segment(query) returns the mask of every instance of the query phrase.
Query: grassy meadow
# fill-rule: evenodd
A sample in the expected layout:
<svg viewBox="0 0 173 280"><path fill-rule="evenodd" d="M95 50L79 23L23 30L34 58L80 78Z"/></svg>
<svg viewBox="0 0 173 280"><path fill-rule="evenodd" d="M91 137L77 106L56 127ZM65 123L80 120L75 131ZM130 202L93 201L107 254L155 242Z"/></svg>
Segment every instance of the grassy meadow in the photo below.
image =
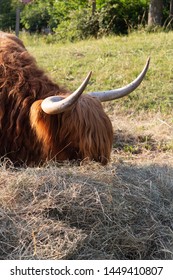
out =
<svg viewBox="0 0 173 280"><path fill-rule="evenodd" d="M173 259L173 113L173 33L147 33L141 32L122 37L109 37L96 40L92 39L74 43L47 43L48 38L21 34L21 37L30 53L35 57L40 67L44 68L54 80L72 90L76 89L88 72L93 71L91 80L87 88L86 92L116 88L125 85L133 80L143 68L148 57L151 57L150 67L146 77L138 89L129 96L113 102L108 102L102 105L112 121L114 132L114 140L110 163L106 167L94 162L79 165L75 162L51 163L41 167L16 169L8 160L0 164L0 259Z"/></svg>

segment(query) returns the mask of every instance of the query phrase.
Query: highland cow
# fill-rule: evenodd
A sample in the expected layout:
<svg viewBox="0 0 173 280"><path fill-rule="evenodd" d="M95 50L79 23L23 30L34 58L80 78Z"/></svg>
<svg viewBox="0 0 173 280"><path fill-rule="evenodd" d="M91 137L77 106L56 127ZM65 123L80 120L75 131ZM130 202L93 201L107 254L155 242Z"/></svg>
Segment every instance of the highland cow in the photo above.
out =
<svg viewBox="0 0 173 280"><path fill-rule="evenodd" d="M38 165L50 160L60 161L69 160L85 160L83 159L95 160L105 165L109 160L112 147L113 135L112 123L104 111L100 102L119 98L128 94L138 87L146 74L149 64L149 59L143 70L137 78L131 83L125 87L114 90L102 92L93 92L86 94L82 94L89 80L91 73L89 73L87 77L78 89L71 94L68 91L52 81L37 65L35 60L29 53L20 39L11 34L0 32L0 154L1 158L7 157L15 164L26 164L32 166Z"/></svg>

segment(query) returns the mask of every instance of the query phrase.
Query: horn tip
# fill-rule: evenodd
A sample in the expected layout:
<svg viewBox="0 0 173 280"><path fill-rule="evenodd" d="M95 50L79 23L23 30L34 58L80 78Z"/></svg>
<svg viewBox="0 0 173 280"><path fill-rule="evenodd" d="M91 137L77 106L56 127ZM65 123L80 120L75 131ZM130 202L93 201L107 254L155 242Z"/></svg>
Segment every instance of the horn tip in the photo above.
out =
<svg viewBox="0 0 173 280"><path fill-rule="evenodd" d="M147 64L149 64L151 59L150 55L147 59Z"/></svg>
<svg viewBox="0 0 173 280"><path fill-rule="evenodd" d="M91 70L88 74L89 79L90 78L92 74L92 72Z"/></svg>

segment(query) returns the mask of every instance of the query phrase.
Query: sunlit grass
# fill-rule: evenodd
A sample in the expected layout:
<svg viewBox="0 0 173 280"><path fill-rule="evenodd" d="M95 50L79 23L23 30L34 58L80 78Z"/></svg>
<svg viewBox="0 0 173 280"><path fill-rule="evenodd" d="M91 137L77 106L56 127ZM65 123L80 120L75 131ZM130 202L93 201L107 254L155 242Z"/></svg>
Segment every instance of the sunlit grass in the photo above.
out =
<svg viewBox="0 0 173 280"><path fill-rule="evenodd" d="M173 32L165 33L133 33L128 36L103 38L98 40L92 39L74 43L61 43L47 44L44 37L33 36L29 37L25 35L23 39L29 51L36 57L38 64L48 72L54 80L66 86L69 90L73 90L78 86L89 71L94 72L86 91L92 91L116 88L125 85L134 79L142 69L149 55L151 58L150 68L145 79L138 89L128 97L117 101L120 106L126 110L127 108L136 112L140 110L152 110L156 111L160 110L165 112L172 111L173 68L172 64L173 50L172 46L173 36Z"/></svg>

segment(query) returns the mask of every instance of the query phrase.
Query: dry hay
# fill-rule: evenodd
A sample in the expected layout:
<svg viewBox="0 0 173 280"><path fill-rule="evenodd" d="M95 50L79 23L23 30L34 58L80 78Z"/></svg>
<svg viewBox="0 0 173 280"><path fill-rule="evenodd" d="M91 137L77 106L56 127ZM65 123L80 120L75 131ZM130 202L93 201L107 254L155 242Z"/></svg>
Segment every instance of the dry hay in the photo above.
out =
<svg viewBox="0 0 173 280"><path fill-rule="evenodd" d="M15 170L12 166L9 170L2 165L0 171L0 259L173 259L173 167L154 163L149 159L146 165L138 164L113 162L105 168L94 163L84 166L71 165L68 163L58 167L50 165L46 167L33 169L28 168Z"/></svg>
<svg viewBox="0 0 173 280"><path fill-rule="evenodd" d="M44 167L38 168L15 169L8 161L1 164L0 169L0 259L173 259L173 161L171 145L172 145L173 133L171 118L166 119L158 114L147 119L146 115L136 118L118 115L112 116L115 134L115 141L110 164L104 167L94 163L89 163L82 165L68 163L54 165L50 164Z"/></svg>

